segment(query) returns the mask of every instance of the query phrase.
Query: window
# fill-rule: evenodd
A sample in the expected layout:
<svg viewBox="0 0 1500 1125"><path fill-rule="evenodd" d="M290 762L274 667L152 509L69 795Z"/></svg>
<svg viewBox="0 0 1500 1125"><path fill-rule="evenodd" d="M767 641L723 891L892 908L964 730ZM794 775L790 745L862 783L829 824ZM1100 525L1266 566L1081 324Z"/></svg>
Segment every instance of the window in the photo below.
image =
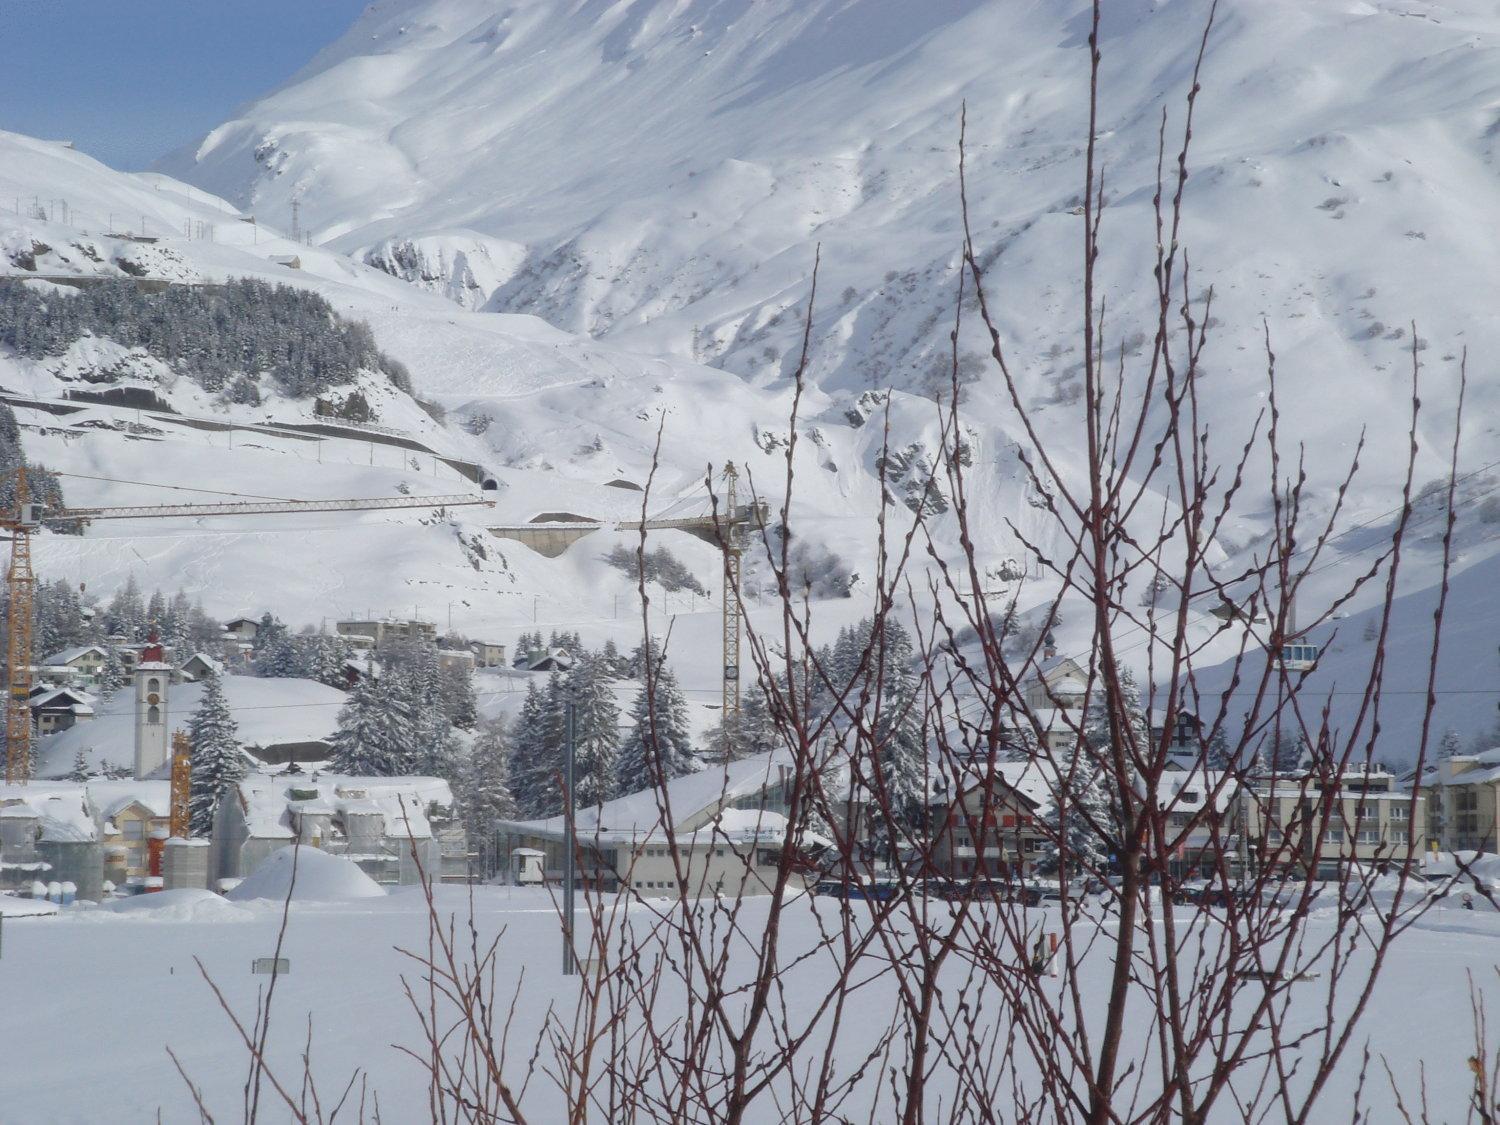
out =
<svg viewBox="0 0 1500 1125"><path fill-rule="evenodd" d="M1362 825L1358 833L1358 843L1362 845L1374 845L1380 843L1380 831L1378 826L1370 827L1363 827Z"/></svg>
<svg viewBox="0 0 1500 1125"><path fill-rule="evenodd" d="M1389 810L1388 819L1394 824L1399 822L1403 827L1409 816L1409 808L1404 804L1393 804Z"/></svg>
<svg viewBox="0 0 1500 1125"><path fill-rule="evenodd" d="M1331 843L1342 843L1344 839L1344 831L1342 826L1334 825L1330 825L1327 832L1327 840Z"/></svg>
<svg viewBox="0 0 1500 1125"><path fill-rule="evenodd" d="M149 707L147 714L147 721L148 725L159 725L161 722L161 715L159 706L153 705Z"/></svg>
<svg viewBox="0 0 1500 1125"><path fill-rule="evenodd" d="M129 840L136 840L143 839L145 834L145 822L140 820L127 820L121 825L123 836Z"/></svg>
<svg viewBox="0 0 1500 1125"><path fill-rule="evenodd" d="M150 693L160 693L160 679L153 677L147 681L147 691Z"/></svg>

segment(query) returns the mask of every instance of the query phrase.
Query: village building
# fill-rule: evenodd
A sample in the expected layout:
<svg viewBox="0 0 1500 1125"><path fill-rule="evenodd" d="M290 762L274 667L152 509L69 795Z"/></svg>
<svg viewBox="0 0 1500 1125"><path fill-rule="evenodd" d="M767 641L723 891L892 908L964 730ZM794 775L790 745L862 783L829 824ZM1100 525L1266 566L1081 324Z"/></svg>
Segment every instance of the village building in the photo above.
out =
<svg viewBox="0 0 1500 1125"><path fill-rule="evenodd" d="M97 902L103 895L103 868L99 829L94 808L83 785L74 783L40 784L0 786L0 890L24 889L37 882L48 884L72 884L76 897Z"/></svg>
<svg viewBox="0 0 1500 1125"><path fill-rule="evenodd" d="M519 652L513 662L513 667L528 672L568 671L575 662L573 656L563 649L536 649L529 652Z"/></svg>
<svg viewBox="0 0 1500 1125"><path fill-rule="evenodd" d="M170 830L170 785L168 781L127 779L122 781L92 780L85 785L96 810L102 853L104 879L120 889L142 891L159 875L160 861L152 856L162 848Z"/></svg>
<svg viewBox="0 0 1500 1125"><path fill-rule="evenodd" d="M223 676L226 672L225 665L220 661L204 653L199 652L192 654L178 666L178 675L180 679L190 682L197 682L210 675Z"/></svg>
<svg viewBox="0 0 1500 1125"><path fill-rule="evenodd" d="M1179 770L1168 769L1162 773L1158 786L1158 806L1166 811L1166 840L1169 850L1167 862L1169 873L1177 879L1212 878L1222 869L1238 873L1241 862L1238 787L1234 778L1220 771L1191 769Z"/></svg>
<svg viewBox="0 0 1500 1125"><path fill-rule="evenodd" d="M666 787L671 818L668 824L657 790L647 790L576 812L576 871L580 884L609 893L625 888L642 897L679 893L679 871L672 856L674 844L681 863L680 872L690 895L758 895L772 891L789 833L787 817L792 760L780 751L756 755L671 780ZM556 884L562 877L567 835L563 816L534 820L504 820L492 826L499 836L498 854L507 858L512 875ZM806 881L798 874L796 886Z"/></svg>
<svg viewBox="0 0 1500 1125"><path fill-rule="evenodd" d="M37 686L31 693L29 703L34 726L38 734L46 735L71 728L78 722L92 720L95 715L96 697L78 688Z"/></svg>
<svg viewBox="0 0 1500 1125"><path fill-rule="evenodd" d="M1089 687L1087 672L1074 658L1054 656L1041 660L1033 673L1022 684L1022 696L1028 708L1035 711L1050 709L1083 710Z"/></svg>
<svg viewBox="0 0 1500 1125"><path fill-rule="evenodd" d="M1426 798L1397 788L1395 776L1377 767L1349 769L1331 783L1313 775L1291 775L1253 780L1240 788L1238 825L1243 827L1243 857L1253 870L1269 865L1305 873L1308 878L1333 879L1351 865L1375 869L1400 864L1421 854L1427 845Z"/></svg>
<svg viewBox="0 0 1500 1125"><path fill-rule="evenodd" d="M1202 755L1204 749L1203 738L1203 725L1195 712L1186 708L1178 708L1172 718L1171 731L1167 731L1167 711L1159 708L1151 712L1151 735L1154 743L1159 746L1165 735L1167 739L1167 751L1169 758L1187 768L1191 768Z"/></svg>
<svg viewBox="0 0 1500 1125"><path fill-rule="evenodd" d="M81 687L92 687L97 685L110 660L108 650L99 645L87 645L60 651L46 656L36 670L41 679L59 685L75 684Z"/></svg>
<svg viewBox="0 0 1500 1125"><path fill-rule="evenodd" d="M251 642L256 639L259 628L259 620L247 617L237 617L226 622L224 626L226 634L237 641Z"/></svg>
<svg viewBox="0 0 1500 1125"><path fill-rule="evenodd" d="M1500 747L1477 753L1462 754L1436 762L1425 771L1422 787L1432 806L1433 834L1444 850L1500 851L1496 833L1500 828Z"/></svg>
<svg viewBox="0 0 1500 1125"><path fill-rule="evenodd" d="M335 628L339 635L349 637L363 636L370 639L376 647L393 642L421 641L435 644L437 635L435 623L417 620L350 620L337 622Z"/></svg>
<svg viewBox="0 0 1500 1125"><path fill-rule="evenodd" d="M1042 761L977 763L966 769L952 786L939 781L930 821L932 829L931 874L962 881L978 878L1023 878L1032 875L1043 856L1046 837L1039 823L1052 806L1056 780L1049 766Z"/></svg>
<svg viewBox="0 0 1500 1125"><path fill-rule="evenodd" d="M502 643L483 641L473 641L469 645L475 656L477 665L482 668L504 667L506 658L506 645Z"/></svg>
<svg viewBox="0 0 1500 1125"><path fill-rule="evenodd" d="M472 672L476 666L476 659L475 654L467 650L454 650L438 648L436 657L439 668L445 672L467 671Z"/></svg>
<svg viewBox="0 0 1500 1125"><path fill-rule="evenodd" d="M453 813L454 800L447 782L429 777L350 777L316 773L308 775L250 775L228 792L215 815L211 871L214 880L243 878L273 852L296 842L350 859L378 883L408 885L420 882L423 871L432 881L461 882L471 877L466 834Z"/></svg>

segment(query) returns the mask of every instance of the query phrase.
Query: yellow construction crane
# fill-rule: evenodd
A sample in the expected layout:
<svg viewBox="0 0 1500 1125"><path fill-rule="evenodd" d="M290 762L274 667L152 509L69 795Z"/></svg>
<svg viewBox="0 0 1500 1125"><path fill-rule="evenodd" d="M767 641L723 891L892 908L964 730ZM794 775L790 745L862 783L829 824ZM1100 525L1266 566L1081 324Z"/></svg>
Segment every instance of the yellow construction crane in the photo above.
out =
<svg viewBox="0 0 1500 1125"><path fill-rule="evenodd" d="M187 839L190 833L191 747L187 731L179 730L173 734L170 773L169 837Z"/></svg>
<svg viewBox="0 0 1500 1125"><path fill-rule="evenodd" d="M472 495L404 496L336 500L278 501L258 500L221 503L77 508L43 511L43 506L30 501L24 464L17 469L17 510L7 519L0 519L0 526L9 531L12 550L7 576L9 619L6 669L8 690L6 705L6 782L23 784L29 779L32 731L30 711L34 577L31 566L31 535L43 525L116 519L188 518L493 505L493 501ZM177 769L174 759L173 778L175 786Z"/></svg>
<svg viewBox="0 0 1500 1125"><path fill-rule="evenodd" d="M16 510L11 517L1 522L9 532L12 549L7 575L9 625L7 642L6 759L6 783L25 782L30 772L31 717L30 706L31 682L31 643L35 581L31 565L30 534L40 526L41 506L30 501L25 466L23 462L17 469Z"/></svg>
<svg viewBox="0 0 1500 1125"><path fill-rule="evenodd" d="M733 726L740 714L740 660L741 608L740 599L742 563L742 547L738 536L739 518L737 499L738 470L733 462L727 462L723 471L728 518L724 541L723 643L723 683L722 714L723 750L726 761L730 753L729 739Z"/></svg>

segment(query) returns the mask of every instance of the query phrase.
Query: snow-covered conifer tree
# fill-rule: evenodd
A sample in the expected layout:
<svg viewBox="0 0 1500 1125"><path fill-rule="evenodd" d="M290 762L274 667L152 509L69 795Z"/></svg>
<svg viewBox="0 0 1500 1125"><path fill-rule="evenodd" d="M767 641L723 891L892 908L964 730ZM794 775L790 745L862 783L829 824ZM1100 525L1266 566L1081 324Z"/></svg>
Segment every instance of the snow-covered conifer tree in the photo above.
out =
<svg viewBox="0 0 1500 1125"><path fill-rule="evenodd" d="M214 815L225 791L245 776L245 765L238 741L237 726L230 712L219 676L209 674L204 681L204 690L199 708L190 720L188 732L191 746L190 833L198 838L212 835Z"/></svg>
<svg viewBox="0 0 1500 1125"><path fill-rule="evenodd" d="M66 776L66 780L74 782L85 782L92 776L83 748L76 750L74 762L71 770Z"/></svg>
<svg viewBox="0 0 1500 1125"><path fill-rule="evenodd" d="M1218 770L1228 769L1230 765L1228 744L1225 730L1221 727L1210 739L1206 751L1206 763L1208 768Z"/></svg>
<svg viewBox="0 0 1500 1125"><path fill-rule="evenodd" d="M482 846L490 837L492 824L496 819L514 817L517 813L517 804L509 785L509 768L512 752L505 725L497 720L482 724L475 738L469 755L461 767L455 791L459 809L471 846L483 850Z"/></svg>
<svg viewBox="0 0 1500 1125"><path fill-rule="evenodd" d="M411 772L417 732L406 701L399 693L388 688L385 682L366 678L359 682L338 717L338 728L332 739L333 753L331 765L335 772L352 775L395 776Z"/></svg>
<svg viewBox="0 0 1500 1125"><path fill-rule="evenodd" d="M633 726L621 744L615 767L615 792L619 795L637 792L695 771L701 765L694 754L688 724L686 703L674 673L663 666L655 675L653 693L644 682L636 694L630 713Z"/></svg>
<svg viewBox="0 0 1500 1125"><path fill-rule="evenodd" d="M128 575L126 583L112 598L107 611L108 627L111 633L119 634L128 642L144 638L145 608L139 587L133 574Z"/></svg>
<svg viewBox="0 0 1500 1125"><path fill-rule="evenodd" d="M1107 793L1101 780L1086 757L1079 756L1070 775L1061 776L1052 795L1052 803L1043 816L1048 838L1043 845L1038 866L1044 873L1056 875L1061 879L1071 878L1081 873L1102 872L1107 862L1111 846L1108 834L1114 829Z"/></svg>
<svg viewBox="0 0 1500 1125"><path fill-rule="evenodd" d="M1438 743L1434 757L1439 761L1451 758L1459 754L1461 750L1461 740L1457 731L1450 727L1445 730Z"/></svg>
<svg viewBox="0 0 1500 1125"><path fill-rule="evenodd" d="M478 722L477 701L472 670L464 663L442 672L439 685L443 712L452 725L465 730L473 730Z"/></svg>
<svg viewBox="0 0 1500 1125"><path fill-rule="evenodd" d="M283 633L260 647L254 665L256 675L269 678L298 678L305 674L302 638Z"/></svg>
<svg viewBox="0 0 1500 1125"><path fill-rule="evenodd" d="M533 680L528 686L522 707L510 731L509 766L509 781L520 815L530 818L551 815L557 811L556 786L552 776L555 765L548 755L547 738L548 715L546 699Z"/></svg>
<svg viewBox="0 0 1500 1125"><path fill-rule="evenodd" d="M610 679L600 666L598 656L586 653L568 674L564 694L574 709L574 745L575 749L574 788L575 808L601 804L613 794L615 783L615 763L619 742L619 713L610 690Z"/></svg>

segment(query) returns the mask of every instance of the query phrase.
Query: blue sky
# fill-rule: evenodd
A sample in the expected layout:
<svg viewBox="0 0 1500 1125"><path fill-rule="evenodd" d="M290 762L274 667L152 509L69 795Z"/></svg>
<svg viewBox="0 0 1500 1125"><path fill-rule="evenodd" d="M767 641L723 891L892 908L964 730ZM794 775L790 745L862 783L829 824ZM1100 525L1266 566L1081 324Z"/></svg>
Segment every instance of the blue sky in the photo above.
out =
<svg viewBox="0 0 1500 1125"><path fill-rule="evenodd" d="M0 128L47 138L73 140L78 148L120 169L138 170L223 121L233 109L285 80L353 22L366 0L0 0Z"/></svg>

